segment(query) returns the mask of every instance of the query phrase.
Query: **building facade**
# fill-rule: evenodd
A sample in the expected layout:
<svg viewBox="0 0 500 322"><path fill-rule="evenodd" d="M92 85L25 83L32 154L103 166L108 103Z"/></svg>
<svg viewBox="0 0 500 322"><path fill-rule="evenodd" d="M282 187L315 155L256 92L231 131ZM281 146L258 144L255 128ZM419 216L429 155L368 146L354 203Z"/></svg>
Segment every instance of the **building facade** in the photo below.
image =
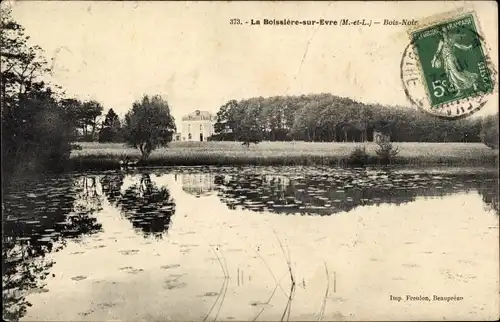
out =
<svg viewBox="0 0 500 322"><path fill-rule="evenodd" d="M183 117L182 116L181 131L181 141L207 141L207 138L211 136L216 132L214 128L216 121L216 116L206 111L197 110Z"/></svg>

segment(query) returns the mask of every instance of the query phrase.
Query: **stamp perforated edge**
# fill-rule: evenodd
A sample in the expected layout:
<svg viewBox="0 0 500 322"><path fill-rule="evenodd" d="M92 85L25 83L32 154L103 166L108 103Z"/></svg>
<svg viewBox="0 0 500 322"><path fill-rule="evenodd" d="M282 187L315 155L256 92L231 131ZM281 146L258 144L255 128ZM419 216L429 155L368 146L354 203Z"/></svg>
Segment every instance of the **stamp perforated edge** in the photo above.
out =
<svg viewBox="0 0 500 322"><path fill-rule="evenodd" d="M498 74L494 65L490 57L491 49L486 44L484 34L475 8L470 4L463 7L429 16L422 18L420 18L418 24L414 26L406 26L406 31L409 42L408 46L403 53L403 58L408 50L410 50L416 54L413 47L413 35L414 33L428 28L437 25L445 23L449 21L457 20L471 14L474 21L477 35L479 38L483 55L484 55L485 59L492 83L492 89L487 93L485 93L481 96L498 92L498 79L497 81ZM455 117L450 117L440 113L436 113L425 109L420 104L416 104L409 96L410 101L420 109L427 113L436 117L451 120L461 119L469 116L480 110L486 103L486 101L482 101L476 108L469 112ZM424 86L425 76L420 60L417 59L418 72ZM429 95L429 90L425 88L426 99L430 107L432 104ZM408 97L408 91L405 86L405 93ZM474 97L478 97L482 95L477 95Z"/></svg>

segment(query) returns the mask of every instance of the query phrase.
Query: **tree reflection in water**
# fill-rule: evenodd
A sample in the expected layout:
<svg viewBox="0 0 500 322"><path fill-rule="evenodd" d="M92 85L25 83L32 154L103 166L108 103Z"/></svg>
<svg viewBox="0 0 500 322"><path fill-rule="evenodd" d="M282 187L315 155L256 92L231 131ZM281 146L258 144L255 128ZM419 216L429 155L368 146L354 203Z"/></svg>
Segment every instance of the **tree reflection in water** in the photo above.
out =
<svg viewBox="0 0 500 322"><path fill-rule="evenodd" d="M482 199L487 209L493 211L498 215L500 215L499 202L499 184L498 177L489 178L485 178L480 184L478 188L478 191L482 197Z"/></svg>
<svg viewBox="0 0 500 322"><path fill-rule="evenodd" d="M53 261L46 258L47 254L58 251L64 247L68 240L74 240L84 235L93 234L101 230L101 226L93 215L100 207L99 197L95 193L95 185L90 184L85 177L60 177L49 179L43 183L34 182L20 189L13 189L3 196L2 272L3 278L2 284L3 310L3 318L10 320L18 320L26 314L27 308L32 305L25 299L28 292L43 291L44 281L49 274L49 269L54 265ZM88 197L90 202L81 202Z"/></svg>
<svg viewBox="0 0 500 322"><path fill-rule="evenodd" d="M418 197L437 197L465 191L478 191L487 205L498 211L498 190L497 181L494 174L435 174L400 172L389 169L370 170L366 169L352 169L350 170L338 170L305 175L290 174L285 176L268 174L243 173L239 172L219 174L215 176L214 183L221 199L230 209L244 208L254 211L265 211L284 214L319 215L328 215L345 211L349 211L361 206L385 204L399 204L413 202Z"/></svg>
<svg viewBox="0 0 500 322"><path fill-rule="evenodd" d="M99 190L98 177L103 194L110 203L118 207L123 214L143 236L163 236L169 229L172 217L175 213L175 203L166 187L159 187L153 183L149 174L140 174L138 182L121 193L125 177L125 173L113 171L100 176L91 175L81 176L62 176L47 179L43 182L33 182L24 187L4 192L2 204L3 212L2 259L4 319L17 320L24 316L30 304L26 299L27 293L44 290L44 282L54 262L46 256L63 248L69 240L78 241L82 236L93 234L103 229L93 215L102 208L103 197ZM412 202L418 197L433 197L468 191L478 191L488 209L494 209L498 214L498 180L496 174L446 174L406 173L399 171L359 169L343 170L319 169L314 172L276 170L271 168L261 173L252 168L243 169L230 168L198 173L196 179L182 182L186 191L190 191L189 182L205 182L204 175L214 184L200 187L202 192L209 192L215 189L223 202L233 209L239 208L277 213L298 213L304 215L328 215L366 205L376 205L384 203L398 204Z"/></svg>
<svg viewBox="0 0 500 322"><path fill-rule="evenodd" d="M124 193L121 193L121 186L123 185L124 177L123 173L116 173L102 177L101 182L103 191L110 203L118 207L126 218L132 222L133 227L142 231L145 237L153 236L158 238L162 238L164 234L168 231L172 217L175 213L175 203L166 187L157 187L151 180L150 174L144 173L140 174L140 178L139 182L126 189Z"/></svg>
<svg viewBox="0 0 500 322"><path fill-rule="evenodd" d="M110 174L103 175L100 180L102 190L109 203L116 205L119 200L120 200L121 196L121 188L123 184L125 176L123 172L114 172Z"/></svg>

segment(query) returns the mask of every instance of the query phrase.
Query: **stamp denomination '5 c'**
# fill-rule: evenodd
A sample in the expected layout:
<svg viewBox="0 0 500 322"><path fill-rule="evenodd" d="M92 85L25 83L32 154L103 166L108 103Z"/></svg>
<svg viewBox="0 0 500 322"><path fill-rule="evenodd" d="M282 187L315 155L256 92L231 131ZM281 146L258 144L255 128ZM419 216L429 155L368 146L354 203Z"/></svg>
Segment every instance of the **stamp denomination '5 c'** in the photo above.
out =
<svg viewBox="0 0 500 322"><path fill-rule="evenodd" d="M485 103L485 96L493 91L494 87L492 68L487 55L483 38L480 34L475 15L471 12L422 27L410 33L411 41L403 56L401 67L401 75L406 94L412 102L427 112L437 116L452 119L464 117L473 113L481 108Z"/></svg>

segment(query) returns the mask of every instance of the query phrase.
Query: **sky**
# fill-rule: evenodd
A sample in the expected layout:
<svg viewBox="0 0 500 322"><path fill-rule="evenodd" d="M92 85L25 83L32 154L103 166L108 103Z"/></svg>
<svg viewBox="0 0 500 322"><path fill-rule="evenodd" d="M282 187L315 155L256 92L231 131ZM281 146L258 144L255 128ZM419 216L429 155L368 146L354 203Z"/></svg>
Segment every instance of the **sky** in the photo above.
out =
<svg viewBox="0 0 500 322"><path fill-rule="evenodd" d="M24 26L33 43L43 47L47 59L54 58L54 81L65 89L67 94L82 99L95 99L102 103L105 109L113 108L122 117L142 95L161 95L168 100L177 124L182 116L197 109L216 113L221 106L229 100L263 96L327 93L350 97L363 102L409 106L400 80L400 65L402 54L409 41L405 27L380 25L371 27L335 26L270 26L230 25L230 19L238 18L243 22L252 19L361 19L419 19L464 6L472 6L476 11L483 35L492 49L490 56L498 67L497 6L496 2L317 2L207 2L65 1L10 1L14 19ZM498 111L498 90L494 100L490 100L479 115Z"/></svg>

